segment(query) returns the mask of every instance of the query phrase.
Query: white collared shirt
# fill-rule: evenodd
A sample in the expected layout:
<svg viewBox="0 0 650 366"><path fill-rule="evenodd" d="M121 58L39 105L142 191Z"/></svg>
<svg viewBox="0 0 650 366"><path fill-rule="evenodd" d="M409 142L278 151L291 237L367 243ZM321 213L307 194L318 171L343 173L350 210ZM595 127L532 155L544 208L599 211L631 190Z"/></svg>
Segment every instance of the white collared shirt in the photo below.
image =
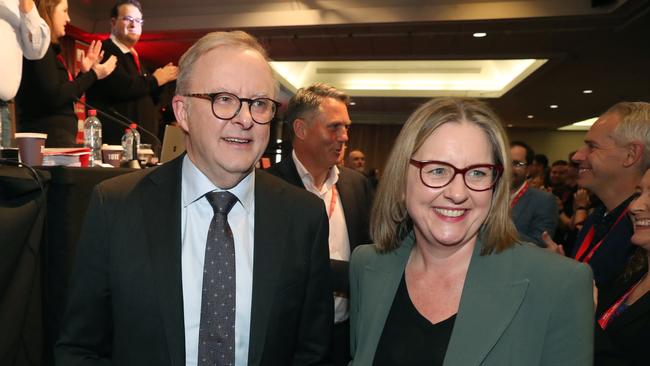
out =
<svg viewBox="0 0 650 366"><path fill-rule="evenodd" d="M315 187L313 177L299 160L294 150L292 153L292 158L294 162L298 173L307 191L311 192L324 201L329 218L329 257L336 260L349 261L350 255L350 245L346 221L341 200L338 193L333 201L332 199L333 189L338 181L339 171L336 165L329 170L328 175L322 187L319 189ZM335 319L335 323L339 323L348 319L349 314L348 307L348 301L345 297L335 296L334 300Z"/></svg>
<svg viewBox="0 0 650 366"><path fill-rule="evenodd" d="M121 42L112 34L111 34L109 38L113 41L118 48L125 54L127 53L131 53L131 48L128 47Z"/></svg>
<svg viewBox="0 0 650 366"><path fill-rule="evenodd" d="M23 61L23 55L26 59L33 60L42 59L50 45L50 30L46 23L39 15L35 4L31 11L25 14L19 10L19 0L0 0L0 7L3 11L3 15L0 19L0 42L2 53L0 57L0 100L8 101L14 98L19 88L21 80Z"/></svg>
<svg viewBox="0 0 650 366"><path fill-rule="evenodd" d="M205 197L207 192L224 191L217 187L198 169L186 155L183 160L182 171L181 209L182 265L182 279L186 358L186 366L197 366L203 271L205 249L209 226L213 216L213 209ZM255 174L252 172L236 186L228 190L239 199L228 214L228 222L234 235L236 272L235 358L235 366L248 365L248 357L251 311L252 287L253 280L254 226L255 202L254 198Z"/></svg>

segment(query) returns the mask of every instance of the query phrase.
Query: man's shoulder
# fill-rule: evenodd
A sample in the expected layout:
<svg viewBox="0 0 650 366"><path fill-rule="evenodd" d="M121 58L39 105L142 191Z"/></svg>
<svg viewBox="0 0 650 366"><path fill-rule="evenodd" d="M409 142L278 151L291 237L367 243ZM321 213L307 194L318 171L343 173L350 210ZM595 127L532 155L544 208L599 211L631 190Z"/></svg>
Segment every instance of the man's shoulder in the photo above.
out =
<svg viewBox="0 0 650 366"><path fill-rule="evenodd" d="M296 186L288 182L280 175L275 174L269 169L263 170L260 169L256 170L256 179L262 191L261 194L270 195L270 198L282 200L286 204L294 205L301 202L311 205L315 204L318 205L322 204L322 200L313 194L302 188Z"/></svg>
<svg viewBox="0 0 650 366"><path fill-rule="evenodd" d="M342 177L348 181L355 183L353 184L358 184L365 185L367 182L367 177L363 174L355 170L342 166L340 166L339 168L338 166L340 177Z"/></svg>

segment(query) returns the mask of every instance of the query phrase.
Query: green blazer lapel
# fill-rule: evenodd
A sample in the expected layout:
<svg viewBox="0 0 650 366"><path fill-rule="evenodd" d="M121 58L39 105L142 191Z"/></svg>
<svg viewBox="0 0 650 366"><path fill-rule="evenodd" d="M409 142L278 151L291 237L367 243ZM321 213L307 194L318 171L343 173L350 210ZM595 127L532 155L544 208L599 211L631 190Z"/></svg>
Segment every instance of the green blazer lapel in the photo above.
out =
<svg viewBox="0 0 650 366"><path fill-rule="evenodd" d="M266 172L256 171L255 182L255 213L254 248L253 285L251 311L251 323L249 343L249 365L256 365L260 363L264 348L271 309L272 307L269 303L274 297L281 266L284 262L282 258L287 251L282 246L287 242L286 233L287 229L286 223L279 219L286 216L283 212L287 210L287 202L283 197L284 187L273 184Z"/></svg>
<svg viewBox="0 0 650 366"><path fill-rule="evenodd" d="M444 365L461 365L465 366L480 365L501 336L512 320L522 303L530 281L526 278L514 278L512 272L513 250L506 250L499 254L480 256L481 243L477 242L466 278L459 308L454 327L445 358Z"/></svg>
<svg viewBox="0 0 650 366"><path fill-rule="evenodd" d="M163 321L172 365L185 366L185 347L181 260L181 168L184 154L178 158L158 168L148 176L148 180L143 181L142 191L142 223L150 223L141 225L146 235L145 240L149 247L150 259Z"/></svg>
<svg viewBox="0 0 650 366"><path fill-rule="evenodd" d="M367 265L364 270L364 275L373 280L368 282L368 287L361 292L370 296L362 296L374 303L374 308L366 314L361 314L359 323L364 324L366 339L357 339L358 344L367 343L364 347L357 347L372 351L365 354L374 358L379 340L382 334L384 326L391 308L398 287L403 276L405 267L411 252L413 245L413 238L409 235L394 252L380 255L375 262ZM355 365L361 365L372 364L373 359L363 360L355 358Z"/></svg>

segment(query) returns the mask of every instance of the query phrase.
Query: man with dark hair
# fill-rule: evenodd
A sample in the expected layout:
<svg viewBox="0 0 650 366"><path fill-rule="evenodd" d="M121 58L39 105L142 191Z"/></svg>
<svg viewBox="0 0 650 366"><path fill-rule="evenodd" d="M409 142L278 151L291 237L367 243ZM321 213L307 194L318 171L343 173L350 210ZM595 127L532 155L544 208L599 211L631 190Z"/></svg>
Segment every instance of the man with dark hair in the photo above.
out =
<svg viewBox="0 0 650 366"><path fill-rule="evenodd" d="M531 163L534 156L534 152L530 146L523 142L519 141L513 141L510 146L511 150L512 168L511 197L511 212L512 218L522 240L531 242L543 247L542 234L545 230L550 233L554 233L557 226L558 218L558 210L555 197L549 193L529 186L529 182L527 179L527 166Z"/></svg>
<svg viewBox="0 0 650 366"><path fill-rule="evenodd" d="M332 345L332 357L336 365L346 365L350 358L349 343L348 294L349 285L348 274L348 264L351 251L358 245L371 242L369 235L369 213L372 196L371 189L364 175L349 168L336 166L344 145L348 140L347 132L351 123L347 108L349 97L344 93L329 85L318 83L306 88L300 89L291 99L287 108L286 119L292 136L293 150L291 155L283 157L282 162L271 167L268 171L299 187L306 189L316 195L324 201L328 212L330 230L329 235L329 245L335 296L335 323Z"/></svg>
<svg viewBox="0 0 650 366"><path fill-rule="evenodd" d="M94 83L86 94L88 103L100 109L110 113L115 110L157 136L159 127L159 116L155 106L155 102L161 91L162 86L177 79L178 68L171 63L150 73L141 63L135 47L140 38L144 22L141 5L138 0L119 0L111 10L111 32L110 39L103 42L104 60L114 54L118 60L116 68L112 74L105 78ZM110 144L119 144L125 128L113 123L103 123L103 142ZM141 134L143 142L155 144L157 142L147 134Z"/></svg>

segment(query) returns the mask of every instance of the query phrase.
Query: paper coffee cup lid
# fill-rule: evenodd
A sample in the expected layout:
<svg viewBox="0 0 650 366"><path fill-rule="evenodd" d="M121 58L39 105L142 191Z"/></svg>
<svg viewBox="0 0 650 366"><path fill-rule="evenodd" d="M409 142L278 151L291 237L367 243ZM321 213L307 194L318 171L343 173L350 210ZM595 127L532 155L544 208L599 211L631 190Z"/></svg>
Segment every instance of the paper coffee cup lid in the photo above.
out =
<svg viewBox="0 0 650 366"><path fill-rule="evenodd" d="M123 149L123 147L119 145L103 145L102 148L102 150L115 151L122 151Z"/></svg>
<svg viewBox="0 0 650 366"><path fill-rule="evenodd" d="M47 134L42 133L22 132L18 132L20 133L15 133L15 138L36 138L47 139Z"/></svg>

